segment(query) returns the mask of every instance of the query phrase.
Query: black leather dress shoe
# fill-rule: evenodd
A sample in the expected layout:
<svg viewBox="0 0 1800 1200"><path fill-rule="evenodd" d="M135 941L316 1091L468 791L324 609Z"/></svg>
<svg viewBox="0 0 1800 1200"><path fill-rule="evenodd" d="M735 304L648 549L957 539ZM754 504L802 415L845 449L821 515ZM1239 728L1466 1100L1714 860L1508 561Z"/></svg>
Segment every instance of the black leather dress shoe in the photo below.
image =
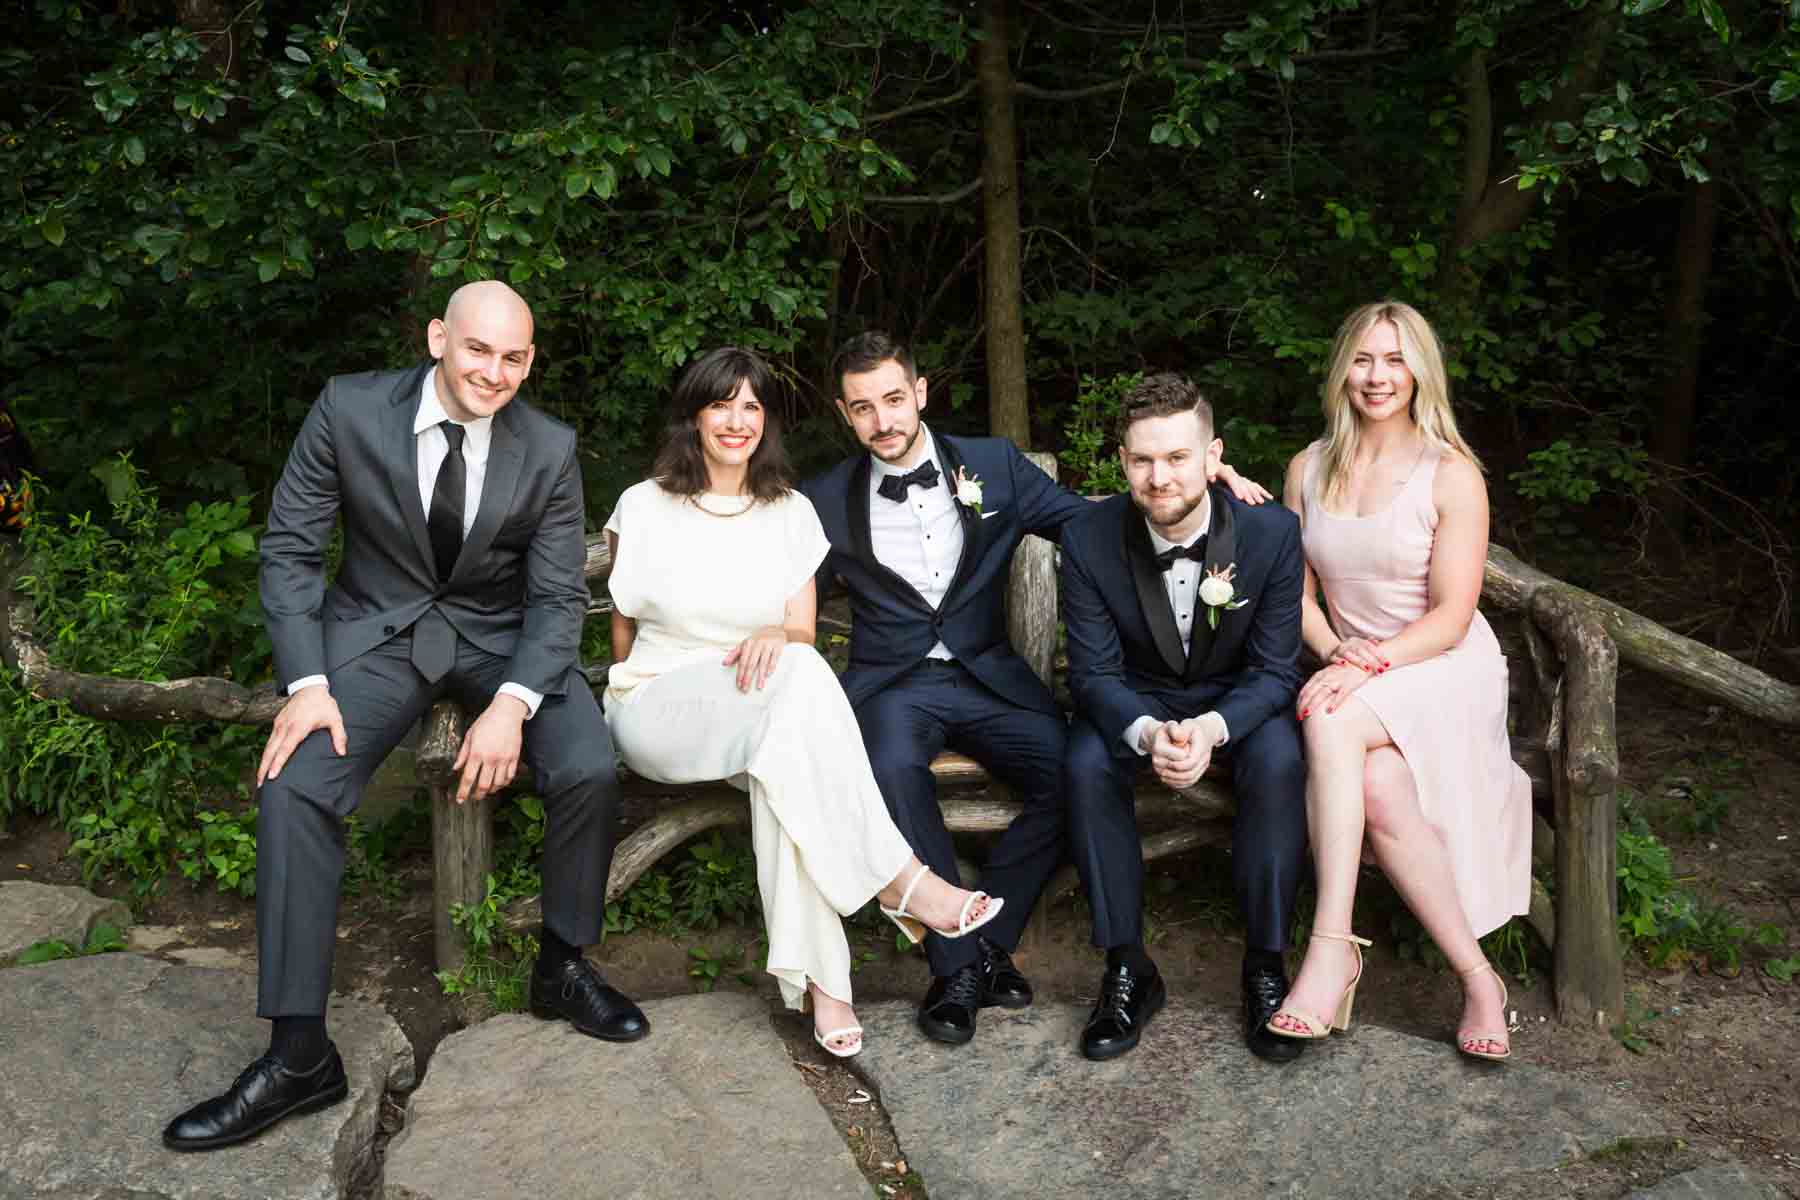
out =
<svg viewBox="0 0 1800 1200"><path fill-rule="evenodd" d="M1267 1023L1284 1001L1290 984L1281 968L1263 966L1246 969L1243 978L1243 995L1245 1018L1245 1042L1252 1053L1265 1060L1281 1063L1292 1061L1303 1052L1305 1041L1278 1036L1267 1029Z"/></svg>
<svg viewBox="0 0 1800 1200"><path fill-rule="evenodd" d="M959 969L948 976L934 978L920 1006L918 1020L921 1030L931 1039L948 1044L965 1044L974 1036L977 1011L981 1004L982 990L982 974L979 962Z"/></svg>
<svg viewBox="0 0 1800 1200"><path fill-rule="evenodd" d="M547 976L534 968L530 989L530 1011L541 1018L566 1020L583 1034L608 1041L625 1042L638 1040L649 1033L649 1022L637 1005L616 989L610 986L586 960L578 958L564 962Z"/></svg>
<svg viewBox="0 0 1800 1200"><path fill-rule="evenodd" d="M1128 966L1122 965L1107 970L1101 981L1101 994L1081 1035L1081 1053L1090 1060L1105 1060L1124 1054L1138 1045L1144 1028L1165 1003L1166 989L1158 971L1145 974L1134 973Z"/></svg>
<svg viewBox="0 0 1800 1200"><path fill-rule="evenodd" d="M979 961L982 983L980 1007L1026 1008L1032 1003L1033 993L1031 985L1014 964L1008 952L978 935Z"/></svg>
<svg viewBox="0 0 1800 1200"><path fill-rule="evenodd" d="M343 1064L336 1047L332 1045L323 1060L307 1073L290 1071L272 1054L264 1054L241 1073L225 1093L194 1106L171 1121L162 1134L165 1146L178 1151L197 1151L214 1149L245 1141L290 1116L330 1106L344 1100L349 1092Z"/></svg>

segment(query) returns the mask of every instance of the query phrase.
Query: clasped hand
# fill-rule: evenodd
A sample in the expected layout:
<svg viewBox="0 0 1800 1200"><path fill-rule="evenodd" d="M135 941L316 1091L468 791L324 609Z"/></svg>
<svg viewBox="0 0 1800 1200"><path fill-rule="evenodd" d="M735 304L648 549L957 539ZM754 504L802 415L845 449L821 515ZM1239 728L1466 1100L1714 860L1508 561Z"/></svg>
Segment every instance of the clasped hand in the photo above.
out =
<svg viewBox="0 0 1800 1200"><path fill-rule="evenodd" d="M782 626L772 625L759 628L727 654L722 665L737 666L736 685L741 692L748 692L753 684L758 690L762 689L773 672L788 641L787 632Z"/></svg>
<svg viewBox="0 0 1800 1200"><path fill-rule="evenodd" d="M1216 744L1198 717L1180 721L1166 721L1152 730L1149 751L1153 769L1161 782L1175 791L1188 788L1198 781L1208 768Z"/></svg>

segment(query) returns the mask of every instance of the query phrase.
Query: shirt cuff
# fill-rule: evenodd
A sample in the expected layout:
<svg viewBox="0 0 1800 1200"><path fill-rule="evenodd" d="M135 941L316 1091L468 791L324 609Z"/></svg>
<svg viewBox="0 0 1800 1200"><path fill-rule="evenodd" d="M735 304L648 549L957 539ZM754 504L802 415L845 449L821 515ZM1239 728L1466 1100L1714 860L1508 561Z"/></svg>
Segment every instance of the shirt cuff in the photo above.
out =
<svg viewBox="0 0 1800 1200"><path fill-rule="evenodd" d="M313 686L328 686L328 679L326 675L321 674L303 677L292 682L286 687L286 695L292 697L302 689Z"/></svg>
<svg viewBox="0 0 1800 1200"><path fill-rule="evenodd" d="M1140 756L1144 756L1148 753L1141 748L1141 739L1145 729L1153 727L1160 723L1156 718L1146 714L1135 720L1126 730L1123 736L1125 741L1132 751Z"/></svg>
<svg viewBox="0 0 1800 1200"><path fill-rule="evenodd" d="M544 698L543 694L531 690L515 682L505 682L499 688L497 694L513 696L525 704L528 710L526 720L534 718Z"/></svg>
<svg viewBox="0 0 1800 1200"><path fill-rule="evenodd" d="M1200 721L1216 722L1216 735L1213 747L1223 746L1229 741L1230 737L1228 725L1222 715L1215 711L1202 714Z"/></svg>

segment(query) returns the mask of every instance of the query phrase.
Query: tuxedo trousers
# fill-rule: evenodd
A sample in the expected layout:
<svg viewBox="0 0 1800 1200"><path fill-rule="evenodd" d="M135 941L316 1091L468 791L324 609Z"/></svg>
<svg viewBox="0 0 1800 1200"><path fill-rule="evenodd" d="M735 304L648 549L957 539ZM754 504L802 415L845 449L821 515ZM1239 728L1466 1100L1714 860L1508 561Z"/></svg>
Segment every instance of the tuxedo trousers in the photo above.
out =
<svg viewBox="0 0 1800 1200"><path fill-rule="evenodd" d="M1236 803L1232 845L1234 891L1247 926L1245 943L1250 950L1282 951L1286 948L1299 883L1307 866L1306 771L1298 722L1291 713L1279 713L1241 738L1234 733L1220 752L1228 757ZM1119 736L1104 734L1089 720L1079 716L1072 724L1065 764L1071 851L1093 911L1093 943L1104 950L1143 943L1144 860L1135 813L1134 787L1149 758L1121 753L1126 750ZM1211 706L1173 705L1165 698L1143 695L1147 714L1159 720L1186 720Z"/></svg>
<svg viewBox="0 0 1800 1200"><path fill-rule="evenodd" d="M339 893L346 855L346 820L357 808L370 775L438 698L449 695L474 713L484 709L505 680L509 659L489 653L458 637L452 668L439 682L427 682L412 664L410 630L390 639L332 672L329 685L344 721L348 753L337 756L327 730L315 731L300 744L276 777L266 779L259 793L257 902L260 1017L323 1015L329 995ZM572 666L562 695L547 696L523 729L522 759L545 806L542 907L546 927L577 947L599 941L612 854L618 786L614 754L602 713L583 675Z"/></svg>
<svg viewBox="0 0 1800 1200"><path fill-rule="evenodd" d="M635 687L621 700L609 695L606 716L626 764L637 774L663 783L682 784L723 779L749 794L757 876L767 935L767 970L777 978L786 1005L799 1009L809 980L834 999L851 1002L851 959L842 919L860 909L902 871L912 854L888 815L869 769L848 701L832 669L811 645L788 644L764 687L739 690L735 670L714 659L679 667Z"/></svg>
<svg viewBox="0 0 1800 1200"><path fill-rule="evenodd" d="M892 817L919 859L945 880L960 884L955 850L940 809L931 762L945 748L967 755L1012 789L1025 808L991 848L976 887L1006 901L1001 913L980 934L1008 951L1015 949L1039 895L1066 853L1065 809L1060 774L1068 725L1060 715L1020 707L989 689L958 663L928 658L856 707L856 713L872 768ZM951 940L931 932L924 941L932 975L943 977L978 960L975 936Z"/></svg>

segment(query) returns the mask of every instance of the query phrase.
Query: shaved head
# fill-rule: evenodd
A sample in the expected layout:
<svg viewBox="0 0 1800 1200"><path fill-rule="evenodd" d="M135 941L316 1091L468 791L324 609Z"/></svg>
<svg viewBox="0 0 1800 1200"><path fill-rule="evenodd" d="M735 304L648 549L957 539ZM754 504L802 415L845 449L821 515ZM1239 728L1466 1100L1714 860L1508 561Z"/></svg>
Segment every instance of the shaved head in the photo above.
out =
<svg viewBox="0 0 1800 1200"><path fill-rule="evenodd" d="M488 320L523 322L525 343L530 344L534 328L533 318L528 304L507 284L498 280L486 280L466 284L454 291L447 302L442 321L453 328L463 321L477 322Z"/></svg>
<svg viewBox="0 0 1800 1200"><path fill-rule="evenodd" d="M436 388L441 403L451 419L464 423L492 416L510 402L529 372L535 354L533 318L529 306L510 286L495 279L465 284L449 297L443 316L429 323L428 341L431 354L439 363Z"/></svg>

